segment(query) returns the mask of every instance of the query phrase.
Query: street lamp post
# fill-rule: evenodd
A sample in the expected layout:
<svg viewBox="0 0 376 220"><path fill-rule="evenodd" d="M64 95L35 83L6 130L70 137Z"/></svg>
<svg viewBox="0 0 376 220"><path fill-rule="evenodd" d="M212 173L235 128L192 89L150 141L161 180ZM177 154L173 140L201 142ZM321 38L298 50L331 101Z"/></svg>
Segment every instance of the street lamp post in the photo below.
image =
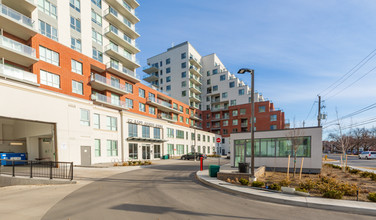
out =
<svg viewBox="0 0 376 220"><path fill-rule="evenodd" d="M242 68L237 72L240 74L244 74L245 72L249 72L251 75L251 178L253 179L255 178L254 173L254 70L252 69ZM245 144L244 151L244 163L246 163L246 146Z"/></svg>

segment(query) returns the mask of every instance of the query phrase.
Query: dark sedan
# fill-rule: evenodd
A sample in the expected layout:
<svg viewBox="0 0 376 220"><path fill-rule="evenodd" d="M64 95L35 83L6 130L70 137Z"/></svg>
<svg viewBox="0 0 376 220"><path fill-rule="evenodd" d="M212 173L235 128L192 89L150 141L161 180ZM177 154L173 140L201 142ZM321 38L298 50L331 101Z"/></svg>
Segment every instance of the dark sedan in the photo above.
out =
<svg viewBox="0 0 376 220"><path fill-rule="evenodd" d="M182 161L183 160L187 160L196 158L197 161L198 159L199 161L200 157L204 157L204 155L205 154L192 152L181 156Z"/></svg>

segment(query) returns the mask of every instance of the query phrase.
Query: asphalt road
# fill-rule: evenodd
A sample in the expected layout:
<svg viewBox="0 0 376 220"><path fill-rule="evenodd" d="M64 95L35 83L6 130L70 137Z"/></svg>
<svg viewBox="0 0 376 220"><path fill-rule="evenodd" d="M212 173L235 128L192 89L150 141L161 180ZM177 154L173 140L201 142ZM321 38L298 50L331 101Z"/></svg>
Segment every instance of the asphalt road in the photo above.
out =
<svg viewBox="0 0 376 220"><path fill-rule="evenodd" d="M261 202L223 192L203 185L195 179L195 173L199 166L199 162L189 161L177 161L173 164L153 166L139 170L119 174L94 182L79 189L68 195L49 210L42 219L54 219L75 220L88 219L92 220L99 219L177 219L300 219L375 219L373 217L322 210L290 206L279 204ZM216 164L217 160L207 160L206 163L210 162Z"/></svg>
<svg viewBox="0 0 376 220"><path fill-rule="evenodd" d="M348 160L347 163L349 166L366 167L376 168L376 159L372 159L368 160L364 159L358 159L358 157L356 156L348 156ZM328 158L333 159L340 161L340 155L336 154L330 154L329 153ZM340 162L337 162L333 164L340 164Z"/></svg>

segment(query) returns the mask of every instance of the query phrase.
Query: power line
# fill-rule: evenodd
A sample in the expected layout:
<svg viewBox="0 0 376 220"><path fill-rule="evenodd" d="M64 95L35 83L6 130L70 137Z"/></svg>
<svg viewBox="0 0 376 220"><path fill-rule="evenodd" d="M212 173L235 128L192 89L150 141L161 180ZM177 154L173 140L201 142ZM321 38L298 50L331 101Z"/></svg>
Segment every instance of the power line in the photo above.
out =
<svg viewBox="0 0 376 220"><path fill-rule="evenodd" d="M305 120L303 121L306 121L310 115L316 102L317 101L314 101L308 114Z"/></svg>
<svg viewBox="0 0 376 220"><path fill-rule="evenodd" d="M376 103L374 103L370 105L356 111L348 114L338 119L341 120L357 115L369 110L376 108ZM337 120L333 120L331 121L327 123L326 122L326 126L330 126L329 125L337 122Z"/></svg>

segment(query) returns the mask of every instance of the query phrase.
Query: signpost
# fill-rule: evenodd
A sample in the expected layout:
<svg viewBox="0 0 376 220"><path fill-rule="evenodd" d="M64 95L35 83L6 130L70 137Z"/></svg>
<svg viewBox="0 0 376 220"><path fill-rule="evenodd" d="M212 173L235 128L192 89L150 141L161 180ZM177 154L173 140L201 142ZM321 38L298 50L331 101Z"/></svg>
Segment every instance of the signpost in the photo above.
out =
<svg viewBox="0 0 376 220"><path fill-rule="evenodd" d="M216 141L218 145L217 149L219 149L216 151L220 151L219 142L220 143L221 142L221 138L216 138ZM220 159L221 155L220 157L220 152L219 153L218 162L218 166L220 166Z"/></svg>

